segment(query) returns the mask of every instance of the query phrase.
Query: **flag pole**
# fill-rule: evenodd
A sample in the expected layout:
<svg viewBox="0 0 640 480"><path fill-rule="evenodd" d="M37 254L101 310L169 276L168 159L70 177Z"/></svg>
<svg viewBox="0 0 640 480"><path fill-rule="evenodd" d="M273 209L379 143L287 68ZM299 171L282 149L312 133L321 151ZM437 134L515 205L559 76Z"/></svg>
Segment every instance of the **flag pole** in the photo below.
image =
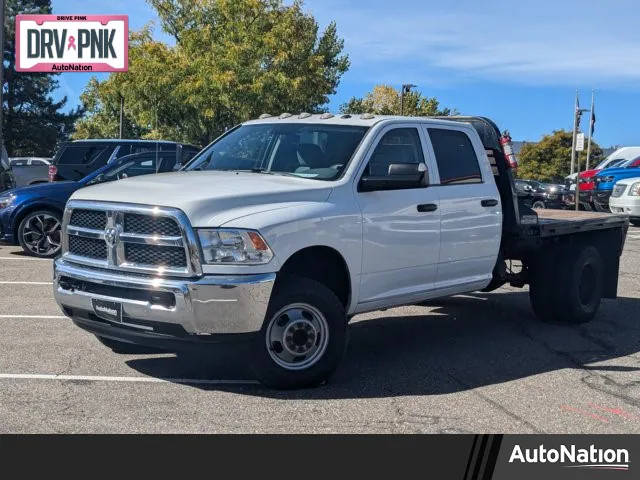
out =
<svg viewBox="0 0 640 480"><path fill-rule="evenodd" d="M589 131L588 141L587 148L586 165L585 170L589 170L590 155L592 135L594 128L594 90L592 90L590 117L589 126L590 126Z"/></svg>
<svg viewBox="0 0 640 480"><path fill-rule="evenodd" d="M575 152L576 141L578 114L578 110L579 106L578 101L578 91L576 88L576 93L574 109L574 119L572 139L571 156L570 174L574 174L575 164ZM576 190L577 188L577 182L576 184Z"/></svg>

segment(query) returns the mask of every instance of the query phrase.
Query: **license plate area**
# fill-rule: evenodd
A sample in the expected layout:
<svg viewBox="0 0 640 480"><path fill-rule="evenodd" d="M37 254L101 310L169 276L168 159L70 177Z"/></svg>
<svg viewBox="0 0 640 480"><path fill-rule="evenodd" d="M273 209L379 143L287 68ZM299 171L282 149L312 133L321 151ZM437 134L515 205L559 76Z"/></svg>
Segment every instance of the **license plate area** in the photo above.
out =
<svg viewBox="0 0 640 480"><path fill-rule="evenodd" d="M115 302L98 299L92 299L92 305L95 315L105 320L118 323L122 323L122 304L118 302Z"/></svg>

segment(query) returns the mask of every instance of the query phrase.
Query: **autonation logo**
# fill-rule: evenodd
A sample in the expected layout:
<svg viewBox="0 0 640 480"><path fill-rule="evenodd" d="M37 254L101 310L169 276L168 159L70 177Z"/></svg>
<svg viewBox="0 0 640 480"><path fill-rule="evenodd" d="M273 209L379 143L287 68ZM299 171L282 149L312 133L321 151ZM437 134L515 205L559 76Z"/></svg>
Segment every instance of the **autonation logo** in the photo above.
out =
<svg viewBox="0 0 640 480"><path fill-rule="evenodd" d="M562 445L558 448L546 448L544 445L540 445L536 448L526 448L523 450L521 446L516 444L509 459L509 463L521 463L534 464L541 463L562 464L561 466L573 468L603 469L612 470L629 470L630 465L629 458L629 453L627 449L606 449L598 448L594 445L590 445L589 448L578 448L574 445L567 446Z"/></svg>

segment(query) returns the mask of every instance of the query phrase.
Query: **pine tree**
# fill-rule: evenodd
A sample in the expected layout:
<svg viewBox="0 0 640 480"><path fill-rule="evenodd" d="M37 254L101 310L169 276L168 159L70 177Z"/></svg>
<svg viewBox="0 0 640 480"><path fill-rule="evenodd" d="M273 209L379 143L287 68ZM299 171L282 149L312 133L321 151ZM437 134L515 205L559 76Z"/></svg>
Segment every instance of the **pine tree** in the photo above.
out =
<svg viewBox="0 0 640 480"><path fill-rule="evenodd" d="M66 140L72 131L74 122L82 114L78 108L67 113L61 111L67 101L66 96L57 102L53 100L52 93L58 88L57 74L15 72L15 15L20 14L51 14L51 0L7 0L5 15L4 73L3 98L3 128L5 143L9 156L33 155L40 156L51 156L57 143Z"/></svg>

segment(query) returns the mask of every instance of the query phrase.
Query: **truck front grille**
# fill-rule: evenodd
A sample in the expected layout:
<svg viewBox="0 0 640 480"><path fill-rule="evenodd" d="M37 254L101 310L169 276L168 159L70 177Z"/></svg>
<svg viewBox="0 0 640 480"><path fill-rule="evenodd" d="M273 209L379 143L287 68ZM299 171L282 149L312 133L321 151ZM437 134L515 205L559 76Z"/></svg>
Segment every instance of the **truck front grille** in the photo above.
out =
<svg viewBox="0 0 640 480"><path fill-rule="evenodd" d="M146 215L125 213L124 216L124 232L151 235L180 236L181 232L180 228L174 219L167 217L158 217L158 218Z"/></svg>
<svg viewBox="0 0 640 480"><path fill-rule="evenodd" d="M107 218L105 212L101 211L84 209L77 209L73 211L70 221L70 224L78 227L91 229L102 230L106 229Z"/></svg>
<svg viewBox="0 0 640 480"><path fill-rule="evenodd" d="M69 261L96 267L161 275L190 276L200 274L201 270L195 236L184 213L175 209L115 203L89 202L73 200L68 203L63 222L63 254Z"/></svg>
<svg viewBox="0 0 640 480"><path fill-rule="evenodd" d="M184 247L172 247L166 246L160 247L152 245L144 245L127 243L125 246L125 257L127 262L135 264L148 265L159 267L175 267L180 268L186 266L186 259Z"/></svg>
<svg viewBox="0 0 640 480"><path fill-rule="evenodd" d="M70 236L69 241L69 252L74 255L100 260L107 260L107 247L104 240L84 237L76 236Z"/></svg>

